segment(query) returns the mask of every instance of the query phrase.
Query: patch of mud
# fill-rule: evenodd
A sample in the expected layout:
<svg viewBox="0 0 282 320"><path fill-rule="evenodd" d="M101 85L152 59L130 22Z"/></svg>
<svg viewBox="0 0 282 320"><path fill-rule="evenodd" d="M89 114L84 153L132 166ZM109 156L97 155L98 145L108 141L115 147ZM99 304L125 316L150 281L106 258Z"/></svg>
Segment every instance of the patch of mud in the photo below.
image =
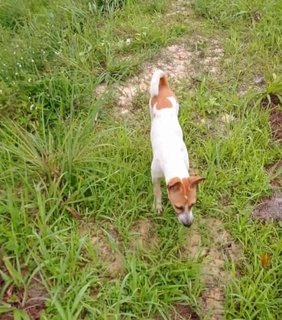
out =
<svg viewBox="0 0 282 320"><path fill-rule="evenodd" d="M3 302L13 308L25 311L24 312L28 315L30 320L39 320L42 311L45 307L46 301L48 297L48 293L42 282L41 278L38 274L31 279L28 287L26 289L17 287L13 285L8 286L3 295ZM0 320L10 320L14 319L13 313L11 312L0 315ZM4 280L0 278L0 287L4 286ZM1 267L3 273L8 273L5 267Z"/></svg>
<svg viewBox="0 0 282 320"><path fill-rule="evenodd" d="M271 197L264 199L261 203L256 206L252 214L252 218L256 220L263 221L263 222L278 221L282 220L282 194L277 192L278 193L274 193Z"/></svg>
<svg viewBox="0 0 282 320"><path fill-rule="evenodd" d="M189 306L185 305L176 305L174 309L174 313L172 315L171 319L174 320L200 320L200 318L198 314Z"/></svg>
<svg viewBox="0 0 282 320"><path fill-rule="evenodd" d="M131 248L134 250L138 249L145 250L154 248L158 247L159 243L159 240L157 236L155 228L153 224L150 220L144 219L145 220L141 220L134 224L132 231L132 243Z"/></svg>
<svg viewBox="0 0 282 320"><path fill-rule="evenodd" d="M261 106L264 108L268 108L274 106L278 106L280 103L280 101L277 95L273 93L269 94L269 97L265 97L261 102Z"/></svg>
<svg viewBox="0 0 282 320"><path fill-rule="evenodd" d="M273 93L272 93L268 95L270 96L263 99L262 98L261 105L262 107L269 110L269 119L271 126L272 135L274 139L275 140L281 142L282 140L282 109L280 101L277 95Z"/></svg>
<svg viewBox="0 0 282 320"><path fill-rule="evenodd" d="M273 137L275 140L281 142L282 140L282 112L281 108L275 107L270 110L270 117L271 129Z"/></svg>
<svg viewBox="0 0 282 320"><path fill-rule="evenodd" d="M262 222L274 222L282 220L282 159L274 163L267 165L265 169L270 177L270 180L273 194L269 197L262 197L259 204L255 207L252 213L252 217L254 220L258 220Z"/></svg>
<svg viewBox="0 0 282 320"><path fill-rule="evenodd" d="M186 242L181 254L187 258L202 258L202 268L201 275L203 280L204 288L200 301L201 305L201 312L202 316L209 315L211 320L217 320L224 319L224 311L225 289L226 285L231 278L231 276L225 268L225 264L229 261L238 262L243 255L240 246L233 241L231 236L225 229L223 224L219 219L210 218L205 219L205 223L208 227L211 246L204 246L198 225L193 226L190 233L188 233Z"/></svg>
<svg viewBox="0 0 282 320"><path fill-rule="evenodd" d="M90 236L91 242L93 245L102 264L106 271L106 274L112 278L115 278L121 275L125 272L125 262L124 257L122 253L123 250L119 235L117 231L113 225L106 225L102 227L93 223L81 223L80 228L80 234L83 236L87 235Z"/></svg>

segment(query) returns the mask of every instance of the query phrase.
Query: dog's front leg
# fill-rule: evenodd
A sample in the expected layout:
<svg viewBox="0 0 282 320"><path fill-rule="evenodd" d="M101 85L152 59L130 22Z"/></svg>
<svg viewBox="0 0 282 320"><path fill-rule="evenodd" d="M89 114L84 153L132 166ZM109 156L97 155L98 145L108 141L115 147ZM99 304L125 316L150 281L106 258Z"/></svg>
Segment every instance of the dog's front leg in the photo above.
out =
<svg viewBox="0 0 282 320"><path fill-rule="evenodd" d="M151 172L153 187L154 199L154 203L153 205L158 214L161 214L162 210L162 206L161 183L161 177L163 176L162 171L158 163L154 158L151 165Z"/></svg>
<svg viewBox="0 0 282 320"><path fill-rule="evenodd" d="M153 184L154 198L154 202L155 208L158 214L161 214L162 212L162 201L161 196L162 198L161 191L161 187L160 180L159 178L155 178L154 180L153 178Z"/></svg>

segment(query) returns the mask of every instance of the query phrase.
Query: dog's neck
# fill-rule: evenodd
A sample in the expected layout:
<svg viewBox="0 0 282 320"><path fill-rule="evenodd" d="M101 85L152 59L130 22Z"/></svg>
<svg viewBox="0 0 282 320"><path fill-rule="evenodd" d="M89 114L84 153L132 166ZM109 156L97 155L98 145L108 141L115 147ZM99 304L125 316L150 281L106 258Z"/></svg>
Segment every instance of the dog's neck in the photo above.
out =
<svg viewBox="0 0 282 320"><path fill-rule="evenodd" d="M164 172L164 176L165 178L166 184L173 178L177 177L181 179L190 177L189 172L184 162L179 159L180 160L173 163L170 163L168 162L164 164L164 169L163 167Z"/></svg>

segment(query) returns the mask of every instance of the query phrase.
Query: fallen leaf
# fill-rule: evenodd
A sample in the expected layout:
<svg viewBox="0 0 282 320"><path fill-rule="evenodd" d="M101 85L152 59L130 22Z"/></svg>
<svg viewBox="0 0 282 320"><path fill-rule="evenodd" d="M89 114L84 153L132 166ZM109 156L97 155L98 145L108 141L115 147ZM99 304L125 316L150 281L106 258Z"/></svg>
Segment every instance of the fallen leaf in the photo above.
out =
<svg viewBox="0 0 282 320"><path fill-rule="evenodd" d="M67 211L71 214L73 218L78 219L80 218L79 212L72 208L68 207L66 207Z"/></svg>
<svg viewBox="0 0 282 320"><path fill-rule="evenodd" d="M261 258L261 264L263 268L268 268L271 264L271 256L269 254L265 253L266 254L261 255L260 260Z"/></svg>

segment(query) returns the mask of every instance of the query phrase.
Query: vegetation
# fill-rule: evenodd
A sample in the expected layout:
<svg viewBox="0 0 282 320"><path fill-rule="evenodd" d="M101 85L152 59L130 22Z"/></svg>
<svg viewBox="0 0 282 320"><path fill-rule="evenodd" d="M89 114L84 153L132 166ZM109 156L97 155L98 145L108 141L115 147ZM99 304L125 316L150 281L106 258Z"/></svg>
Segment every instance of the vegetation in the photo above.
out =
<svg viewBox="0 0 282 320"><path fill-rule="evenodd" d="M201 188L195 212L196 220L201 221L200 230L203 241L212 247L209 227L204 221L211 217L222 220L234 239L242 248L242 259L225 265L233 280L226 286L225 319L281 319L282 261L282 229L279 223L262 224L250 219L252 210L262 196L271 195L271 179L281 179L281 172L273 176L267 174L265 166L281 159L281 145L272 139L268 111L259 106L262 99L274 94L281 98L282 4L278 1L226 1L196 0L193 6L197 16L187 21L180 14L164 18L171 5L167 0L125 1L3 0L0 5L0 186L0 315L11 311L16 319L28 319L28 297L35 278L40 280L37 286L46 302L41 308L41 319L157 319L169 319L170 310L177 303L189 304L200 313L200 297L204 288L201 276L202 257L194 258L182 254L183 248L193 231L179 225L168 203L163 216L157 216L152 209L153 198L150 183L150 165L149 116L147 108L147 93L141 93L135 103L139 111L127 119L116 117L113 113L117 98L110 89L102 97L96 94L97 87L102 83L111 88L141 71L143 62L156 57L161 48L197 32L212 40L214 35L221 38L225 53L220 77L202 73L200 81L184 81L175 88L182 105L180 119L185 135L193 168L207 178ZM267 84L265 91L254 87L254 78L261 73ZM231 123L220 120L227 113L235 118ZM272 261L263 266L260 260L265 254Z"/></svg>

